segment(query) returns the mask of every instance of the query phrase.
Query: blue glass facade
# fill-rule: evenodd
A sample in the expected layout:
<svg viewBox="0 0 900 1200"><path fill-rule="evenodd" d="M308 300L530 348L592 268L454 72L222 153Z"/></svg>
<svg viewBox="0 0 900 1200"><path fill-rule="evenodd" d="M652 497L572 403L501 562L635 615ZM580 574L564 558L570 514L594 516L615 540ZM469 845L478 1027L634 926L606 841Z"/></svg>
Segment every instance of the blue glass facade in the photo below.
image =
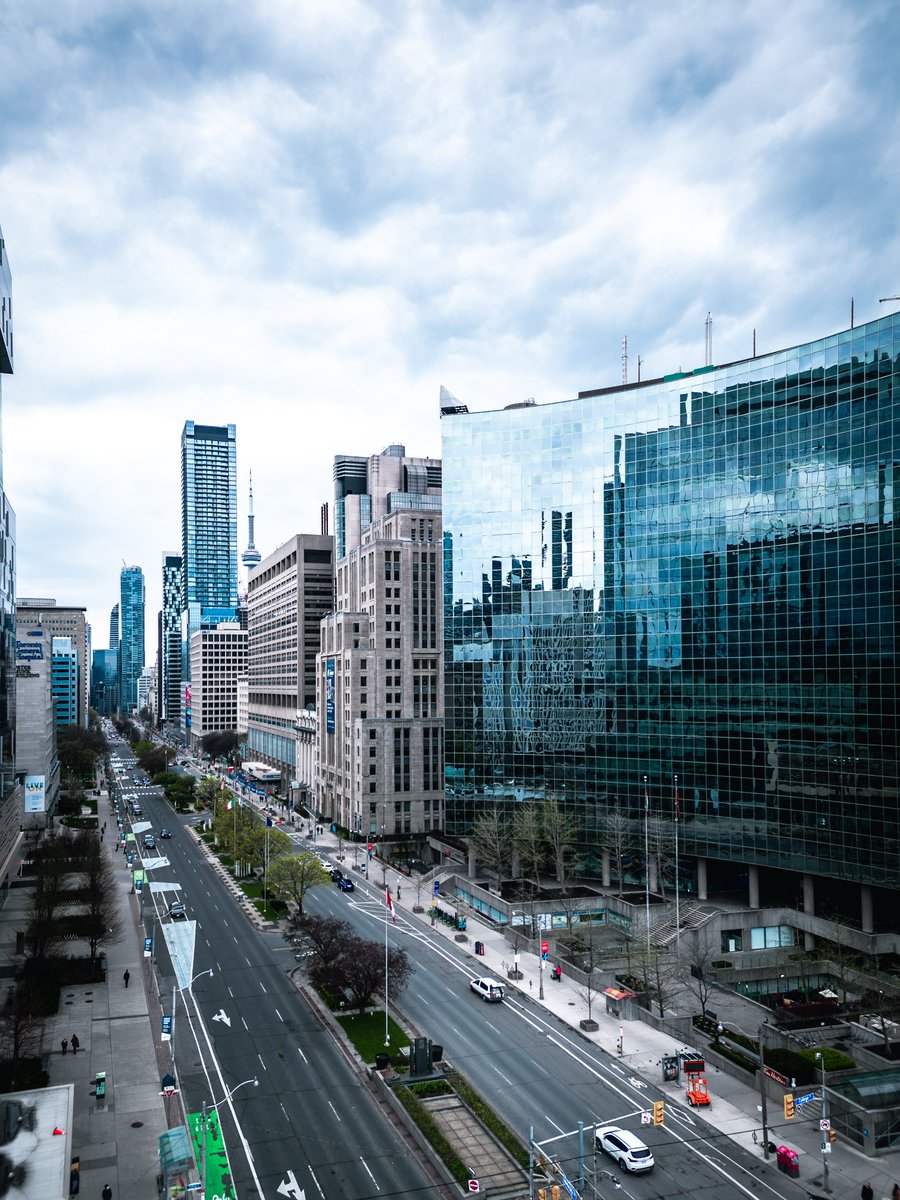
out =
<svg viewBox="0 0 900 1200"><path fill-rule="evenodd" d="M15 766L16 682L16 612L15 607L16 585L16 523L15 514L3 490L2 431L0 426L0 810L16 787ZM3 235L0 228L0 406L2 406L2 376L13 372L12 278ZM5 821L0 815L0 863L9 848Z"/></svg>
<svg viewBox="0 0 900 1200"><path fill-rule="evenodd" d="M120 630L118 664L118 708L125 714L130 714L137 704L137 681L145 666L145 587L143 573L139 566L123 567L120 574L120 597L119 610Z"/></svg>
<svg viewBox="0 0 900 1200"><path fill-rule="evenodd" d="M583 868L598 871L605 818L611 810L642 820L646 785L654 815L671 816L678 796L687 877L702 858L721 888L739 887L749 865L897 889L900 848L897 727L898 509L900 498L900 313L788 351L637 385L586 393L562 403L443 418L447 821L450 832L465 833L484 806L554 795L578 818Z"/></svg>
<svg viewBox="0 0 900 1200"><path fill-rule="evenodd" d="M182 483L182 559L183 581L182 651L185 679L190 677L190 637L201 627L236 620L238 611L237 558L236 426L208 426L186 421L182 435L181 446Z"/></svg>
<svg viewBox="0 0 900 1200"><path fill-rule="evenodd" d="M51 674L51 690L54 706L55 722L57 728L78 723L78 655L72 639L67 637L54 637L52 641Z"/></svg>

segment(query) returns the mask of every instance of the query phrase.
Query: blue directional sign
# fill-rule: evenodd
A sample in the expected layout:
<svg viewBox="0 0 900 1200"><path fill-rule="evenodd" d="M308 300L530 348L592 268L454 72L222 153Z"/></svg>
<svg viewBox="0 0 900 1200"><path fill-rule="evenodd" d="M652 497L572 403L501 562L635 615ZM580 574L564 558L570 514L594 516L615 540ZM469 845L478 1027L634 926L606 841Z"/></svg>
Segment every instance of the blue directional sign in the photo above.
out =
<svg viewBox="0 0 900 1200"><path fill-rule="evenodd" d="M800 1106L813 1101L818 1098L816 1092L811 1092L801 1096L795 1096L794 1099L795 1106Z"/></svg>
<svg viewBox="0 0 900 1200"><path fill-rule="evenodd" d="M162 1014L161 1023L161 1041L168 1041L171 1039L172 1025L172 1016L168 1014Z"/></svg>

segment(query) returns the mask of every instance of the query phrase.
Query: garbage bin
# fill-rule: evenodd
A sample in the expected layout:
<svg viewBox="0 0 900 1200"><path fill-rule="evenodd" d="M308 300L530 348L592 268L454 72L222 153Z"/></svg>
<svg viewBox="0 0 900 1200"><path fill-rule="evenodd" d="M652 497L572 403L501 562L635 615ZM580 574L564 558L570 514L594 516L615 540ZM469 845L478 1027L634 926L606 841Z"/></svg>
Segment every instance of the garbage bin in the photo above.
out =
<svg viewBox="0 0 900 1200"><path fill-rule="evenodd" d="M441 1062L443 1058L443 1046L438 1044L432 1043L432 1063Z"/></svg>
<svg viewBox="0 0 900 1200"><path fill-rule="evenodd" d="M784 1145L779 1145L776 1150L776 1159L778 1168L786 1174L792 1177L799 1177L799 1159L796 1151Z"/></svg>
<svg viewBox="0 0 900 1200"><path fill-rule="evenodd" d="M383 1052L378 1052L375 1057L375 1070L382 1071L388 1067L390 1063L390 1054Z"/></svg>
<svg viewBox="0 0 900 1200"><path fill-rule="evenodd" d="M480 941L476 941L474 944L475 955L484 955L485 952L484 943Z"/></svg>

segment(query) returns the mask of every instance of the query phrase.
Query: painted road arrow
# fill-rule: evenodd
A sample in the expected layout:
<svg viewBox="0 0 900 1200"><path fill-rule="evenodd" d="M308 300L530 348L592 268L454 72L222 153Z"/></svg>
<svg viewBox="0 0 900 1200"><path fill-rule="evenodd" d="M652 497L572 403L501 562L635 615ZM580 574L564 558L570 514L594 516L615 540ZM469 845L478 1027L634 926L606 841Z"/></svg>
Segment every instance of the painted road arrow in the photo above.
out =
<svg viewBox="0 0 900 1200"><path fill-rule="evenodd" d="M299 1185L292 1170L287 1170L287 1178L278 1185L277 1190L279 1193L287 1197L293 1197L297 1200L305 1200L305 1192Z"/></svg>
<svg viewBox="0 0 900 1200"><path fill-rule="evenodd" d="M231 1019L225 1013L224 1009L221 1009L218 1013L213 1016L211 1020L224 1022L229 1028L231 1025Z"/></svg>

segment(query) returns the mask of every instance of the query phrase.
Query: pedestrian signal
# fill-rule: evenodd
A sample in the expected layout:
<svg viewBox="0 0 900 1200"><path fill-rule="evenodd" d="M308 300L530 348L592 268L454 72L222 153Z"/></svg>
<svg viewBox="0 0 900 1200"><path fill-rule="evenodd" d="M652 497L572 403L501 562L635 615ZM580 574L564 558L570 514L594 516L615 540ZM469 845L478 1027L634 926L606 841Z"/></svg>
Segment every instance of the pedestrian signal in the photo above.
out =
<svg viewBox="0 0 900 1200"><path fill-rule="evenodd" d="M653 1109L652 1120L654 1125L660 1125L664 1123L665 1111L664 1100L659 1100L654 1102L653 1103Z"/></svg>
<svg viewBox="0 0 900 1200"><path fill-rule="evenodd" d="M829 1143L835 1143L837 1135L835 1130L832 1128L827 1131L827 1137Z"/></svg>
<svg viewBox="0 0 900 1200"><path fill-rule="evenodd" d="M793 1094L786 1094L783 1098L783 1103L784 1119L792 1119L795 1115L795 1103Z"/></svg>

